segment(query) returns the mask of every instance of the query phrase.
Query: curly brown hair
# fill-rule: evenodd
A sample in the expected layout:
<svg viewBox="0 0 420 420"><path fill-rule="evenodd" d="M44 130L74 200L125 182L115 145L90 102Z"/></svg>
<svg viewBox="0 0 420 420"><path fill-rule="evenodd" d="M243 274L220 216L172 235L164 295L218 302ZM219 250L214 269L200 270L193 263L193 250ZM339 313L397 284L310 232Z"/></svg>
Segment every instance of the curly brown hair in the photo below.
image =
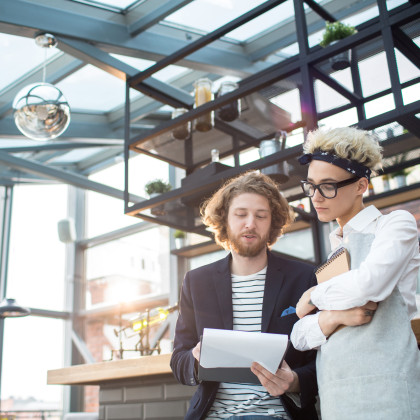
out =
<svg viewBox="0 0 420 420"><path fill-rule="evenodd" d="M263 174L252 171L231 179L226 182L214 195L204 202L201 208L201 214L203 223L211 229L214 233L216 243L220 245L225 249L229 249L230 245L228 237L227 220L229 208L232 201L236 196L245 193L255 193L267 198L270 206L271 214L271 226L267 244L269 246L273 245L282 234L285 226L291 223L294 219L294 215L287 201L280 192L278 185L269 177Z"/></svg>

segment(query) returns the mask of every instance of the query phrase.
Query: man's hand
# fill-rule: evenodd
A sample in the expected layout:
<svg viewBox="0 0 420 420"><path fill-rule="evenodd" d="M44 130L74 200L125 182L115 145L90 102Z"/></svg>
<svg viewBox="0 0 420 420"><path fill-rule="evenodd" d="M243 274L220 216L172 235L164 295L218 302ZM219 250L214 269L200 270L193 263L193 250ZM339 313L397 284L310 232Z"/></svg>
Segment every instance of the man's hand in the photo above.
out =
<svg viewBox="0 0 420 420"><path fill-rule="evenodd" d="M312 304L311 299L311 293L315 288L317 286L314 286L309 289L303 293L296 306L296 313L299 318L303 317L314 310L316 307Z"/></svg>
<svg viewBox="0 0 420 420"><path fill-rule="evenodd" d="M192 353L195 359L199 362L200 356L200 352L201 344L200 342L192 349Z"/></svg>
<svg viewBox="0 0 420 420"><path fill-rule="evenodd" d="M256 362L252 363L251 370L258 378L260 382L271 396L277 396L282 395L287 392L300 392L299 379L297 375L294 371L293 372L285 361L283 361L281 367L277 371L275 375Z"/></svg>
<svg viewBox="0 0 420 420"><path fill-rule="evenodd" d="M377 308L377 303L370 301L363 306L344 310L321 311L318 321L323 334L327 337L332 334L339 325L352 326L358 326L370 323Z"/></svg>

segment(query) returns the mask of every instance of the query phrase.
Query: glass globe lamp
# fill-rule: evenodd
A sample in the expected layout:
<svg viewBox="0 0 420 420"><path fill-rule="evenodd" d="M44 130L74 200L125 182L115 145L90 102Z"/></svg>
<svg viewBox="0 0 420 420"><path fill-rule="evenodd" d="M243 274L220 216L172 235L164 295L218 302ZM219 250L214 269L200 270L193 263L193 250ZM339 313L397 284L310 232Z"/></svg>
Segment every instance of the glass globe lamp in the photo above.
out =
<svg viewBox="0 0 420 420"><path fill-rule="evenodd" d="M62 134L67 128L70 122L70 107L66 99L60 90L52 84L46 83L37 83L24 87L17 95L13 103L15 123L20 131L26 136L35 140L44 141L56 138Z"/></svg>

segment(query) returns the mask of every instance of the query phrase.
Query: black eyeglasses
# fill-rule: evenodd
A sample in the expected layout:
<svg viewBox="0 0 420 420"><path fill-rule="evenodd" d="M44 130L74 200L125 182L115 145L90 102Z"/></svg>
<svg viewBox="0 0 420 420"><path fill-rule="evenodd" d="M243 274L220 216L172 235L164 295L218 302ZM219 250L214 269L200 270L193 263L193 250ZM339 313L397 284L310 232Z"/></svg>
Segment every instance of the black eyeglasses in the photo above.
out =
<svg viewBox="0 0 420 420"><path fill-rule="evenodd" d="M302 189L305 195L309 197L313 197L317 189L324 198L331 199L336 197L337 193L337 189L353 183L360 179L359 177L355 177L339 182L330 182L318 184L314 184L308 181L301 181Z"/></svg>

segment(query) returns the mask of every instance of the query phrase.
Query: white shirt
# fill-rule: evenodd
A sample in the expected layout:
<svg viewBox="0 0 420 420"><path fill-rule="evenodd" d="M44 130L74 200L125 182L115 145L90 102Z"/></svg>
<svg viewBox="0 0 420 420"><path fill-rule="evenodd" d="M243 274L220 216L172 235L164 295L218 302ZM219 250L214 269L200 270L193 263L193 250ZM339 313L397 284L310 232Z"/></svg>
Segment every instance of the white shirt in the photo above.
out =
<svg viewBox="0 0 420 420"><path fill-rule="evenodd" d="M319 310L342 310L362 306L369 301L380 302L387 298L397 286L406 304L409 317L413 318L417 311L415 296L416 292L418 271L420 263L418 235L416 222L413 216L408 212L401 210L394 211L387 215L383 215L373 206L369 206L361 211L348 222L343 229L343 238L339 235L340 227L333 231L330 235L330 240L333 251L340 246L350 232L355 231L366 233L374 233L375 237L368 255L358 269L351 270L318 285L311 294L311 300ZM319 314L305 316L295 324L291 334L291 340L295 348L301 351L319 347L327 341L320 328L318 321Z"/></svg>

